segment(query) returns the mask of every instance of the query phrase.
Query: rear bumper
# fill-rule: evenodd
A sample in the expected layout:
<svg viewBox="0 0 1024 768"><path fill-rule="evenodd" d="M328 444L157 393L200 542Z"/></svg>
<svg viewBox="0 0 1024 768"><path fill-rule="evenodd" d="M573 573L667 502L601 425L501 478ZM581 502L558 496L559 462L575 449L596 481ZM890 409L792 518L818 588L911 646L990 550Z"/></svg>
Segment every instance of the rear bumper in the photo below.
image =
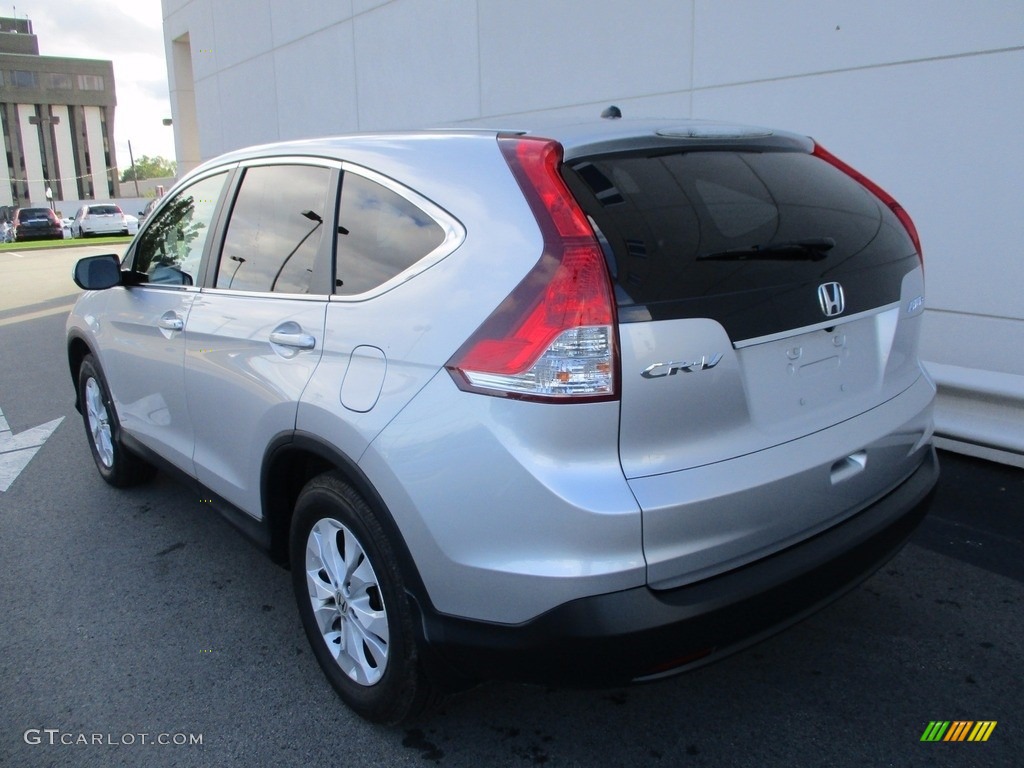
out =
<svg viewBox="0 0 1024 768"><path fill-rule="evenodd" d="M928 446L919 467L895 489L868 508L832 528L776 554L712 578L670 590L657 591L642 587L575 600L560 606L531 621L517 625L499 625L424 613L422 630L430 658L451 673L484 678L578 685L613 685L684 671L745 647L804 618L861 583L897 553L927 513L939 474L936 452Z"/></svg>
<svg viewBox="0 0 1024 768"><path fill-rule="evenodd" d="M63 239L63 228L56 229L42 229L24 230L16 232L14 237L15 241L22 241L48 239Z"/></svg>

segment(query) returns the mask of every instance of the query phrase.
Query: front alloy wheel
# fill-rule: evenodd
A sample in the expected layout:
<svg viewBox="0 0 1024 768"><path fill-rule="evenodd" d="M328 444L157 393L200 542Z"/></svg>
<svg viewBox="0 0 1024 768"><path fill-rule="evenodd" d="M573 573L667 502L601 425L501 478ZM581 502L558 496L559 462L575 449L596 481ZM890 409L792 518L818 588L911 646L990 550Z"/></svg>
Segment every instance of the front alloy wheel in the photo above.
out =
<svg viewBox="0 0 1024 768"><path fill-rule="evenodd" d="M116 487L124 487L144 482L152 478L155 473L153 466L123 446L120 440L120 430L110 394L98 364L92 354L88 354L82 360L78 373L79 403L89 444L97 469L105 481Z"/></svg>
<svg viewBox="0 0 1024 768"><path fill-rule="evenodd" d="M104 468L111 469L114 463L114 455L112 437L108 411L104 402L100 385L95 377L88 377L85 382L84 415L86 423L86 428L89 434L98 459Z"/></svg>

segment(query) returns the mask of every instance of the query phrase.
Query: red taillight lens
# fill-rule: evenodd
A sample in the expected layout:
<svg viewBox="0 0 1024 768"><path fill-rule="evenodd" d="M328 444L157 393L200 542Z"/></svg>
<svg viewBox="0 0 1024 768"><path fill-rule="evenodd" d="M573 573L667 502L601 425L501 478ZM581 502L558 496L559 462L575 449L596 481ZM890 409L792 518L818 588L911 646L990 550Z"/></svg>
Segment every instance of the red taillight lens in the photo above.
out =
<svg viewBox="0 0 1024 768"><path fill-rule="evenodd" d="M868 178L826 150L819 144L815 143L813 155L824 160L852 178L866 188L887 206L896 216L908 233L923 264L923 253L918 233L912 220L904 208L887 192Z"/></svg>
<svg viewBox="0 0 1024 768"><path fill-rule="evenodd" d="M446 365L461 389L498 396L555 402L616 398L615 316L612 289L603 254L586 218L560 176L561 146L552 140L508 136L498 143L536 218L545 242L541 260Z"/></svg>

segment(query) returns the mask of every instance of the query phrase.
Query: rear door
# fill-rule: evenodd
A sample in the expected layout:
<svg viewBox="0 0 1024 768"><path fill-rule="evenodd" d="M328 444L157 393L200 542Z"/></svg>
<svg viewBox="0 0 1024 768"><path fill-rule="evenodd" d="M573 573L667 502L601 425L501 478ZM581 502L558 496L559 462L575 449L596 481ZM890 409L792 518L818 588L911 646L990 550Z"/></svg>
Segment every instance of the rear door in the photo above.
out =
<svg viewBox="0 0 1024 768"><path fill-rule="evenodd" d="M276 436L295 430L297 403L322 355L336 216L338 164L295 158L242 167L221 242L207 272L206 286L196 298L190 311L186 334L185 389L195 432L194 461L197 478L218 494L255 517L260 517L260 472L265 449Z"/></svg>
<svg viewBox="0 0 1024 768"><path fill-rule="evenodd" d="M737 151L724 147L697 151L665 150L577 160L569 181L610 248L619 304L622 363L621 461L628 478L658 474L721 461L796 439L857 415L902 392L921 374L916 359L916 323L900 323L900 296L920 297L923 292L919 256L898 219L861 185L819 158L801 151Z"/></svg>
<svg viewBox="0 0 1024 768"><path fill-rule="evenodd" d="M643 538L651 587L672 588L766 556L844 519L894 487L921 462L931 389L909 391L922 375L916 352L923 301L923 274L917 250L904 226L878 198L840 170L807 151L750 144L738 148L722 145L597 155L573 160L566 178L605 241L617 293L621 350L620 463L643 513Z"/></svg>

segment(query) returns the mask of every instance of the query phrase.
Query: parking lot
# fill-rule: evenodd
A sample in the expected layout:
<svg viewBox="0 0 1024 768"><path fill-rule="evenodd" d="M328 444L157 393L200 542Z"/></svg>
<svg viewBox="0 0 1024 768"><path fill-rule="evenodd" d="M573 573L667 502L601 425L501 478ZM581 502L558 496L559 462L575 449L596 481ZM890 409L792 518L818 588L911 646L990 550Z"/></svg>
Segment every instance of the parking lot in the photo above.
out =
<svg viewBox="0 0 1024 768"><path fill-rule="evenodd" d="M161 476L151 485L123 493L104 485L95 471L74 401L64 350L64 319L71 296L70 264L95 249L66 248L22 254L0 253L0 408L13 436L63 417L39 451L0 495L0 607L0 766L91 765L252 765L637 766L1021 766L1024 653L1024 471L946 453L936 506L909 546L866 583L815 616L745 652L684 676L641 687L586 692L489 683L453 699L431 716L398 729L368 725L341 706L307 648L287 575L186 489ZM921 742L926 727L935 721L996 721L991 737L984 743Z"/></svg>

